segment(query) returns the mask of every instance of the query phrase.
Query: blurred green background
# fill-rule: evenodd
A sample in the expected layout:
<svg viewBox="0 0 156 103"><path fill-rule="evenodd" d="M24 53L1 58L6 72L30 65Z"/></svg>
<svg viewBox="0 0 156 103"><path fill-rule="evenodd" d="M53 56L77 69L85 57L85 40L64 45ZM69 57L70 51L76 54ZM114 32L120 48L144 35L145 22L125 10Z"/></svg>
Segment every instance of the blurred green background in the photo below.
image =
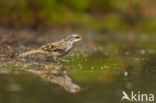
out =
<svg viewBox="0 0 156 103"><path fill-rule="evenodd" d="M57 27L55 26L64 27L90 29L101 32L127 32L131 31L138 32L143 32L152 33L156 31L156 1L154 0L0 0L0 25L3 26L16 27L14 28L29 27L37 28L40 27Z"/></svg>
<svg viewBox="0 0 156 103"><path fill-rule="evenodd" d="M122 93L123 89L127 93L131 91L140 91L140 94L145 93L149 93L156 94L156 45L156 0L0 0L0 70L5 72L4 74L0 74L0 103L76 103L121 103ZM76 47L69 56L65 57L70 62L61 62L61 64L70 76L74 83L78 84L83 90L77 94L71 94L67 92L61 87L52 83L49 83L49 76L47 76L47 81L41 79L42 75L35 76L36 74L24 73L23 70L32 70L39 69L45 71L55 68L56 65L48 58L38 55L33 55L27 58L22 61L16 60L16 56L21 53L38 48L42 45L56 40L72 33L72 32L76 33L77 32L81 34L83 38L81 44L74 47ZM14 71L14 69L22 70L20 73L16 72L12 74L6 71ZM123 103L129 103L126 99ZM50 71L46 74L50 75ZM62 76L59 73L58 76ZM145 103L146 101L140 102Z"/></svg>

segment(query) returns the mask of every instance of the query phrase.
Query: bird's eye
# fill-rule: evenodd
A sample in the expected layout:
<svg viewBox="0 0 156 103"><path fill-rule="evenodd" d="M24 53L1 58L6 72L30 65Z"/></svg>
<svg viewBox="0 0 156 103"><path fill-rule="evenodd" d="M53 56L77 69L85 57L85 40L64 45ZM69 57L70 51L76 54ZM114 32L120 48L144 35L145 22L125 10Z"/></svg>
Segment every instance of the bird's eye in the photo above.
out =
<svg viewBox="0 0 156 103"><path fill-rule="evenodd" d="M76 36L76 38L81 38L78 36Z"/></svg>

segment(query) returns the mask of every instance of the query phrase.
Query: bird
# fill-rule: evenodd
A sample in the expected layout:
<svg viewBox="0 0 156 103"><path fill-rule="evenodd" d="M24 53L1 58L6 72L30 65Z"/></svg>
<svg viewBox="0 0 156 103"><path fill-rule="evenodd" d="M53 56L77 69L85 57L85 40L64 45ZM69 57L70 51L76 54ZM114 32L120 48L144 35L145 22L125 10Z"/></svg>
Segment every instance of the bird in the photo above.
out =
<svg viewBox="0 0 156 103"><path fill-rule="evenodd" d="M19 58L22 58L27 56L29 55L36 54L40 53L38 54L43 54L48 55L53 58L54 61L58 62L58 58L64 56L70 52L75 46L76 43L80 41L81 41L81 36L78 34L73 34L71 35L66 37L62 39L61 40L46 44L47 45L44 45L37 49L25 52L18 55Z"/></svg>

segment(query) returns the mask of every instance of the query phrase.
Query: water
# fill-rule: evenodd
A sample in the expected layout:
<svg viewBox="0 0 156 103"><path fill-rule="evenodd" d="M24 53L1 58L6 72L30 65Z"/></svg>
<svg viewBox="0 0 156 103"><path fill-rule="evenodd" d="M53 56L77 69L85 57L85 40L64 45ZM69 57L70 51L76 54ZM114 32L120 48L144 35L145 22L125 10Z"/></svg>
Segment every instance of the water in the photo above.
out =
<svg viewBox="0 0 156 103"><path fill-rule="evenodd" d="M124 72L118 71L113 71L114 69L109 68L109 65L103 69L97 68L94 64L95 69L91 69L85 70L81 68L73 69L74 67L67 70L75 83L79 85L81 87L81 91L78 93L72 93L68 92L62 87L57 84L53 83L50 82L40 78L40 76L27 72L21 72L21 71L9 73L1 73L0 78L0 101L3 103L37 103L50 103L48 102L57 103L63 103L61 102L68 103L102 103L120 103L120 102L122 95L122 91L127 91L125 92L130 93L132 91L136 92L136 94L139 90L141 93L151 93L156 94L155 88L156 86L155 78L156 80L155 69L156 65L154 64L155 60L156 60L154 54L153 56L149 56L148 59L141 64L139 66L135 64L135 66L132 64L127 67ZM124 100L124 103L129 103L128 101ZM83 63L81 66L83 67ZM79 67L79 64L78 66L75 67Z"/></svg>
<svg viewBox="0 0 156 103"><path fill-rule="evenodd" d="M155 78L156 78L155 73L146 74L138 76L133 77L133 76L128 77L124 77L123 75L116 77L115 81L107 82L92 82L80 83L76 82L83 88L81 92L76 94L72 94L68 92L65 91L62 87L43 80L40 77L30 73L22 73L18 74L14 73L15 74L1 74L0 77L0 92L0 101L3 103L31 103L48 103L50 102L55 103L68 102L73 103L71 102L78 103L80 102L85 103L116 103L120 102L122 94L122 90L127 91L125 92L135 91L135 92L139 91L143 93L156 93L155 88L156 87Z"/></svg>
<svg viewBox="0 0 156 103"><path fill-rule="evenodd" d="M71 53L69 57L64 58L71 62L61 62L62 65L57 68L62 68L57 70L53 63L43 60L32 60L28 62L21 63L17 62L0 65L1 70L0 77L0 103L121 103L122 93L124 90L130 97L130 92L133 91L136 93L145 94L156 94L156 74L156 60L155 35L151 36L146 39L145 40L144 35L136 36L133 35L132 37L118 36L113 38L105 37L94 38L94 41L87 41L87 48L82 46L80 50L75 50L75 53ZM123 103L131 103L130 101L124 100ZM138 103L144 103L143 101ZM9 70L16 69L13 71ZM5 60L0 59L1 61Z"/></svg>

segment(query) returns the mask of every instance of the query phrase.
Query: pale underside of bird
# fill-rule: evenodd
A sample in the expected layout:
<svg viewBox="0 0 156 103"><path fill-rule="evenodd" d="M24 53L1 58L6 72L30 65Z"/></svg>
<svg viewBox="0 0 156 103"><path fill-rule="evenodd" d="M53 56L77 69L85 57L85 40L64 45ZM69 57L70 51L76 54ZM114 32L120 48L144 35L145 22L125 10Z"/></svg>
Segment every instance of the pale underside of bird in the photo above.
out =
<svg viewBox="0 0 156 103"><path fill-rule="evenodd" d="M20 58L23 57L30 55L39 53L40 54L44 54L50 56L56 61L57 61L57 58L65 55L75 46L75 44L81 40L81 38L78 34L74 34L72 35L67 37L59 41L54 42L44 45L37 49L26 52L19 54L18 58L19 56Z"/></svg>

